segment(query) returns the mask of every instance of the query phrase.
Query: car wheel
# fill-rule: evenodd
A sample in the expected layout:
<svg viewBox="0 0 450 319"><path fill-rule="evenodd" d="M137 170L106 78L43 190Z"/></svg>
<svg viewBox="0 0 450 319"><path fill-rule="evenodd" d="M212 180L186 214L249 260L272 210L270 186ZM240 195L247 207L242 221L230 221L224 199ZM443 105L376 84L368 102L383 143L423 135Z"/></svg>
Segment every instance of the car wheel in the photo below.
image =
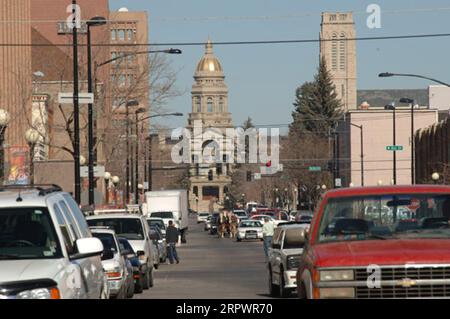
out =
<svg viewBox="0 0 450 319"><path fill-rule="evenodd" d="M141 278L140 278L138 282L136 284L135 282L134 288L134 292L137 293L142 293L143 291L143 282Z"/></svg>
<svg viewBox="0 0 450 319"><path fill-rule="evenodd" d="M277 296L278 291L276 285L273 284L272 272L270 268L269 271L268 282L269 292L269 293L271 297L277 297L278 295Z"/></svg>
<svg viewBox="0 0 450 319"><path fill-rule="evenodd" d="M150 285L150 273L151 272L147 271L146 272L143 279L143 289L149 289Z"/></svg>
<svg viewBox="0 0 450 319"><path fill-rule="evenodd" d="M154 286L154 282L153 269L149 272L149 287L153 287Z"/></svg>
<svg viewBox="0 0 450 319"><path fill-rule="evenodd" d="M241 238L238 238L237 236L236 240L237 242L241 242Z"/></svg>
<svg viewBox="0 0 450 319"><path fill-rule="evenodd" d="M127 296L125 296L129 299L133 298L134 294L134 285L129 285L128 287Z"/></svg>
<svg viewBox="0 0 450 319"><path fill-rule="evenodd" d="M285 282L283 274L284 272L282 268L280 271L279 279L279 283L280 283L278 287L279 289L279 293L278 293L281 298L286 298L288 296L289 292L288 290L284 288L285 284Z"/></svg>

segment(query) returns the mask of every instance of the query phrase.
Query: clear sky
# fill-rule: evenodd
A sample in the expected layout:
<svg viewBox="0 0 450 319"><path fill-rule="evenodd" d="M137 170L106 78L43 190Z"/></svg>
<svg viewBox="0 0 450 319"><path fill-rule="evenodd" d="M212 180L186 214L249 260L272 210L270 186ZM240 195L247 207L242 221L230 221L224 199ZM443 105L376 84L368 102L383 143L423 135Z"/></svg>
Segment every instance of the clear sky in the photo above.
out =
<svg viewBox="0 0 450 319"><path fill-rule="evenodd" d="M213 42L234 41L313 39L319 36L322 11L354 11L357 37L442 33L450 33L450 2L446 0L382 0L377 1L343 0L144 0L110 0L111 11L125 6L130 10L147 10L149 15L150 43L205 42L209 35ZM229 90L229 109L233 115L233 123L239 126L249 115L257 125L290 123L295 89L304 82L312 79L316 71L319 57L319 43L291 44L214 46L214 52L223 65ZM379 79L376 74L384 71L422 74L450 82L450 37L437 38L396 40L358 41L357 49L358 89L399 88L426 88L429 83L423 80L403 78ZM183 54L171 57L174 69L179 70L177 86L186 93L171 101L168 110L190 113L190 92L195 66L205 50L203 46L182 46ZM382 10L381 29L368 29L366 22L368 15L365 8L372 3L378 4ZM171 127L185 126L187 116L164 122Z"/></svg>

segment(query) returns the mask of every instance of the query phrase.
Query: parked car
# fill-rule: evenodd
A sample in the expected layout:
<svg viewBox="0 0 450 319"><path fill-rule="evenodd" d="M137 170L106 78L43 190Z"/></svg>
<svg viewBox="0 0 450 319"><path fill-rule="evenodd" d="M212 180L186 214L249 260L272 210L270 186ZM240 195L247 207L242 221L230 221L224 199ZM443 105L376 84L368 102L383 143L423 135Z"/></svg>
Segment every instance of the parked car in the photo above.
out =
<svg viewBox="0 0 450 319"><path fill-rule="evenodd" d="M204 225L204 230L207 231L211 229L211 220L212 216L210 216L212 215L208 216Z"/></svg>
<svg viewBox="0 0 450 319"><path fill-rule="evenodd" d="M386 186L340 189L327 192L322 199L307 235L304 250L297 273L297 292L300 298L448 298L450 294L448 287L450 280L447 273L450 262L450 233L449 229L450 201L450 187L438 185L412 185L410 186ZM414 210L415 216L422 221L409 229L397 228L401 219L412 217L407 214L395 214L400 207L399 211ZM367 284L376 280L374 286ZM365 207L372 207L369 212Z"/></svg>
<svg viewBox="0 0 450 319"><path fill-rule="evenodd" d="M104 250L102 257L102 264L108 278L108 282L110 294L110 297L119 299L132 298L134 294L134 284L132 267L130 262L126 260L124 256L130 252L120 248L120 244L114 230L104 227L90 227L93 236L101 240Z"/></svg>
<svg viewBox="0 0 450 319"><path fill-rule="evenodd" d="M311 223L312 218L313 214L312 212L308 211L298 211L296 215L295 216L295 221L301 223Z"/></svg>
<svg viewBox="0 0 450 319"><path fill-rule="evenodd" d="M127 239L122 237L118 237L119 245L129 253L124 256L130 263L132 267L133 278L134 282L134 293L140 293L143 291L145 272L145 267L142 266L136 253Z"/></svg>
<svg viewBox="0 0 450 319"><path fill-rule="evenodd" d="M271 296L278 296L284 298L296 290L296 273L298 266L300 257L303 251L305 232L307 231L306 226L292 223L288 223L279 226L275 229L271 248L269 250L268 273L269 292Z"/></svg>
<svg viewBox="0 0 450 319"><path fill-rule="evenodd" d="M163 219L162 218L154 217L147 217L147 221L150 227L153 225L155 225L159 227L163 236L164 239L166 235L166 227Z"/></svg>
<svg viewBox="0 0 450 319"><path fill-rule="evenodd" d="M262 215L254 215L249 219L253 220L257 220L261 222L263 224L265 223L265 219L266 217L269 218L270 221L274 223L275 226L282 222L286 222L283 220L278 220L274 219L274 217L270 215L265 215L266 214Z"/></svg>
<svg viewBox="0 0 450 319"><path fill-rule="evenodd" d="M163 263L166 262L167 256L167 245L166 240L167 239L163 238L162 233L158 226L154 225L150 227L151 231L151 238L153 242L157 249L159 261Z"/></svg>
<svg viewBox="0 0 450 319"><path fill-rule="evenodd" d="M100 240L92 236L85 219L74 199L55 185L48 186L0 186L0 298L13 299L72 299L87 298L92 299L109 298L108 282L104 272L100 256L103 252L103 246Z"/></svg>
<svg viewBox="0 0 450 319"><path fill-rule="evenodd" d="M237 232L236 239L239 242L243 240L263 240L262 229L263 224L260 221L256 220L242 220L238 226Z"/></svg>
<svg viewBox="0 0 450 319"><path fill-rule="evenodd" d="M150 239L150 230L147 222L144 216L136 214L122 213L117 213L109 214L107 210L105 210L94 216L87 217L87 221L90 226L106 226L114 229L118 237L123 237L127 239L137 254L142 265L146 267L144 279L144 289L147 289L153 286L153 264L152 243Z"/></svg>
<svg viewBox="0 0 450 319"><path fill-rule="evenodd" d="M207 222L206 221L207 217L211 214L208 212L199 212L197 215L197 223Z"/></svg>

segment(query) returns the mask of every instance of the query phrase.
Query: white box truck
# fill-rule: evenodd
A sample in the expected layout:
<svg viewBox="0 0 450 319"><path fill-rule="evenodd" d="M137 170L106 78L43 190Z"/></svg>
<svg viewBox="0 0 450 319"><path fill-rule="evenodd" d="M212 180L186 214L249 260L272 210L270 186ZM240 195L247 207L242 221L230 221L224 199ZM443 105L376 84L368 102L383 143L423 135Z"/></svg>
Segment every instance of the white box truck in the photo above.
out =
<svg viewBox="0 0 450 319"><path fill-rule="evenodd" d="M186 242L186 235L188 227L188 201L187 190L164 190L162 191L151 191L145 193L146 205L142 206L146 209L146 214L150 217L155 217L162 218L167 228L169 220L173 221L176 227L180 230L181 240L182 244Z"/></svg>

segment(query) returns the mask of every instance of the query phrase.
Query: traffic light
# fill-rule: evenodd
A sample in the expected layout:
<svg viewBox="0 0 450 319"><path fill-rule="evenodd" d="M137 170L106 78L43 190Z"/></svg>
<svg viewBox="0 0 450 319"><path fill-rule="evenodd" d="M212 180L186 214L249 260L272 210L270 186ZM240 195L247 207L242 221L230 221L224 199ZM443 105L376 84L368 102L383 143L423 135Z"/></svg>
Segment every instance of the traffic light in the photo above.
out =
<svg viewBox="0 0 450 319"><path fill-rule="evenodd" d="M251 171L247 171L247 176L246 174L247 178L246 177L247 181L247 182L251 182L252 180L252 172Z"/></svg>
<svg viewBox="0 0 450 319"><path fill-rule="evenodd" d="M209 170L208 175L208 180L211 181L213 180L213 171L211 170Z"/></svg>

